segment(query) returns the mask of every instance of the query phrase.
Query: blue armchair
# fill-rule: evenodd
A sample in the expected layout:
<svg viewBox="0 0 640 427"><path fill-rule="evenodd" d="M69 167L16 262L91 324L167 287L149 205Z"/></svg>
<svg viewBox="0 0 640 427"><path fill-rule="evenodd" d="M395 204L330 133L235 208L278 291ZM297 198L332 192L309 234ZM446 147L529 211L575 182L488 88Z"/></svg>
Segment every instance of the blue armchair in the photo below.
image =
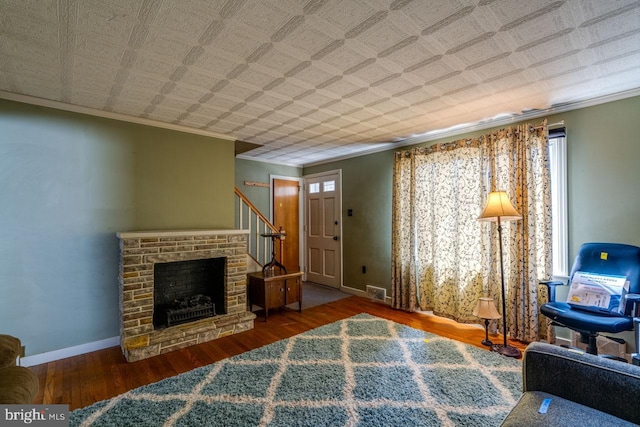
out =
<svg viewBox="0 0 640 427"><path fill-rule="evenodd" d="M548 287L549 302L541 306L540 310L542 314L552 320L552 324L566 327L579 333L581 342L587 344L587 353L597 354L596 336L600 333L616 333L635 330L636 352L640 339L640 303L640 248L632 245L609 243L587 243L582 245L575 259L568 284L573 283L574 275L578 272L583 272L607 276L624 276L628 282L628 289L624 289L617 304L617 296L611 298L613 307L600 308L573 304L569 302L561 302L555 301L556 290L557 286L568 285L562 282L552 281L540 282ZM640 366L640 359L637 352L633 357L633 363Z"/></svg>

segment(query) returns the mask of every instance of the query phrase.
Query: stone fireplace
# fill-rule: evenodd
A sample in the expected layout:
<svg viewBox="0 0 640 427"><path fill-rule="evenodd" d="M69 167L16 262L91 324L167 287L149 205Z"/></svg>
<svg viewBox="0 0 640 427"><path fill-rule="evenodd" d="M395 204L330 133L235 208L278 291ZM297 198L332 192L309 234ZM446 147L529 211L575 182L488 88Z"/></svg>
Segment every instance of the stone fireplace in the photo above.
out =
<svg viewBox="0 0 640 427"><path fill-rule="evenodd" d="M132 362L184 347L209 341L253 328L255 315L247 310L246 276L247 260L247 230L198 230L194 231L127 232L117 233L120 243L120 266L119 283L121 348L127 361ZM202 299L203 295L213 306L213 311L207 312L206 301L194 321L185 321L182 308L185 300ZM178 319L167 322L166 308L174 301L178 301ZM160 292L156 292L156 280L162 281Z"/></svg>

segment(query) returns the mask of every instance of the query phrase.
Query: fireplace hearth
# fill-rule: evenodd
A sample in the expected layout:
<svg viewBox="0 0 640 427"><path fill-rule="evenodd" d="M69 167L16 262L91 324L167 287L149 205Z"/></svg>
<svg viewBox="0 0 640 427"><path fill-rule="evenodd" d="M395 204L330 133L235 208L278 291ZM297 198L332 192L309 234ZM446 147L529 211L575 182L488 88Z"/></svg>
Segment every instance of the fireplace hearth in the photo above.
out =
<svg viewBox="0 0 640 427"><path fill-rule="evenodd" d="M246 279L247 267L247 230L188 230L184 231L142 232L118 232L121 253L119 283L121 348L126 359L131 362L252 329L255 316L247 307Z"/></svg>

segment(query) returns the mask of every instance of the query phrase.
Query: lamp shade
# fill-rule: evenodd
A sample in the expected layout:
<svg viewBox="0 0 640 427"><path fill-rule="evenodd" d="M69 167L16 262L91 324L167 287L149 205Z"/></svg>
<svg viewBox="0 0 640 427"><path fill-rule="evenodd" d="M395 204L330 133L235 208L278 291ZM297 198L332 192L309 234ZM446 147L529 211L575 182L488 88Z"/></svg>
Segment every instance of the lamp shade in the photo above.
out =
<svg viewBox="0 0 640 427"><path fill-rule="evenodd" d="M505 191L501 190L489 193L486 205L478 220L483 221L497 221L499 217L502 220L518 220L522 218L520 214L516 210L511 203Z"/></svg>
<svg viewBox="0 0 640 427"><path fill-rule="evenodd" d="M478 301L477 305L472 314L482 319L498 319L502 316L497 312L493 298L485 297L481 297Z"/></svg>

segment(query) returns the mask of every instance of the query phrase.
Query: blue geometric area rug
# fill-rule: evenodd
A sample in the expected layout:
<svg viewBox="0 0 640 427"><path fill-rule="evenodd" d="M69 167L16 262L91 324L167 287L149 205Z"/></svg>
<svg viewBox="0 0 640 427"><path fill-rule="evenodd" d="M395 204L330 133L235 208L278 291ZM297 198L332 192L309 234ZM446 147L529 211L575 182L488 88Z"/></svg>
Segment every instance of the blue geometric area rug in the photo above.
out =
<svg viewBox="0 0 640 427"><path fill-rule="evenodd" d="M72 426L296 426L498 426L521 395L521 362L478 348L366 314L359 315L314 329L293 337L142 387L71 413Z"/></svg>

